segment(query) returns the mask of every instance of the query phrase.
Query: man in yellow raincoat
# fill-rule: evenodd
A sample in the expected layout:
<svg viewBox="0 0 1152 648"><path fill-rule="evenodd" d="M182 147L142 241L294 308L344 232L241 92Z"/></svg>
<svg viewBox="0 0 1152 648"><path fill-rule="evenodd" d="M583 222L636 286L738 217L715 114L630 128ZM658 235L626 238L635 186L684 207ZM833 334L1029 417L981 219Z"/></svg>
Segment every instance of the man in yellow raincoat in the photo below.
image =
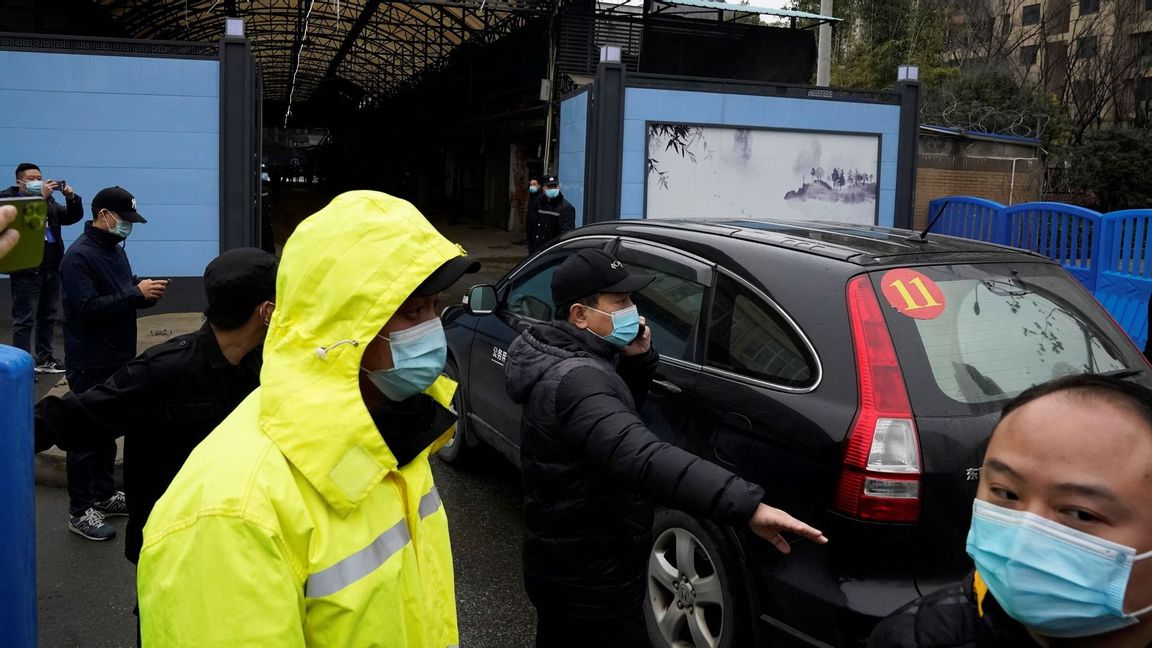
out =
<svg viewBox="0 0 1152 648"><path fill-rule="evenodd" d="M137 579L144 647L295 646L446 648L459 643L447 519L430 472L428 454L451 433L456 418L448 409L456 384L440 375L447 351L436 307L437 294L480 266L435 230L410 203L375 191L346 192L301 224L286 244L277 279L277 303L265 345L261 385L194 451L152 513L145 529Z"/></svg>

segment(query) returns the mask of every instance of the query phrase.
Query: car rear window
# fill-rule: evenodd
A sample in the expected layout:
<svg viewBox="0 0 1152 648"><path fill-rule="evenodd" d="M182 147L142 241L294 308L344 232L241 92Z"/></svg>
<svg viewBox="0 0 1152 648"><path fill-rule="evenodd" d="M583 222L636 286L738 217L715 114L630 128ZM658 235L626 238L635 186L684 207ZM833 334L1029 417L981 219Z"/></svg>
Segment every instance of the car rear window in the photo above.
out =
<svg viewBox="0 0 1152 648"><path fill-rule="evenodd" d="M873 283L884 310L917 413L947 414L992 411L1030 387L1066 375L1082 373L1107 373L1141 366L1130 345L1095 300L1058 266L1044 263L949 265L895 269L872 273Z"/></svg>

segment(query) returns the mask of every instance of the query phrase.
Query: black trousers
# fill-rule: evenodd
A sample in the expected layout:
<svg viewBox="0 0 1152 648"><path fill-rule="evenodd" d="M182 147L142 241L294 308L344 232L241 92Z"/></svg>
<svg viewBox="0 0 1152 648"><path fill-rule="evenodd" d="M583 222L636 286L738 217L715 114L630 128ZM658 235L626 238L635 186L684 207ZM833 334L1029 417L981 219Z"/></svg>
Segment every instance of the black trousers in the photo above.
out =
<svg viewBox="0 0 1152 648"><path fill-rule="evenodd" d="M572 616L561 611L537 608L537 621L536 648L586 648L592 646L599 648L651 648L641 607L634 612L622 616L602 617Z"/></svg>
<svg viewBox="0 0 1152 648"><path fill-rule="evenodd" d="M38 365L53 358L53 343L60 289L60 282L57 268L49 266L11 273L13 347L30 352Z"/></svg>
<svg viewBox="0 0 1152 648"><path fill-rule="evenodd" d="M66 464L69 498L69 513L73 516L80 516L96 502L106 500L115 494L114 465L117 450L115 440L100 444L98 449L87 451L67 452ZM70 365L66 374L71 392L81 393L103 382L114 373L116 369L94 370L73 370Z"/></svg>

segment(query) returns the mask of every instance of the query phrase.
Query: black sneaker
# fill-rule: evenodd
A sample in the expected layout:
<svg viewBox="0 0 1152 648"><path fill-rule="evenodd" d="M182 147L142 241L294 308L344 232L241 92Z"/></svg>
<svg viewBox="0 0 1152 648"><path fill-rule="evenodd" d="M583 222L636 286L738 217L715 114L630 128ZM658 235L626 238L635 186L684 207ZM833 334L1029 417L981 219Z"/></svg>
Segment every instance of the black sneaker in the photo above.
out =
<svg viewBox="0 0 1152 648"><path fill-rule="evenodd" d="M69 516L69 530L87 539L95 541L106 541L115 537L116 531L111 525L106 523L102 514L93 508L88 508L81 517Z"/></svg>
<svg viewBox="0 0 1152 648"><path fill-rule="evenodd" d="M60 362L52 358L48 358L48 359L36 365L34 369L35 373L56 374L61 374L66 372L64 365Z"/></svg>
<svg viewBox="0 0 1152 648"><path fill-rule="evenodd" d="M95 502L93 508L105 517L129 516L129 513L126 504L125 494L121 491L117 491L109 500Z"/></svg>

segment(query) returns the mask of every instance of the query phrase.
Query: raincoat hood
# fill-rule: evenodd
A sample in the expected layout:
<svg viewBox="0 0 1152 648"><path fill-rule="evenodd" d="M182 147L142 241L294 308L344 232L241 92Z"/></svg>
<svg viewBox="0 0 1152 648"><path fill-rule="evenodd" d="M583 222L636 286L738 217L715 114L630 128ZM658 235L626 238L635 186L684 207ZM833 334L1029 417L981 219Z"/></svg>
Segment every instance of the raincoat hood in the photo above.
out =
<svg viewBox="0 0 1152 648"><path fill-rule="evenodd" d="M513 402L520 404L526 403L531 392L547 371L563 360L576 357L599 358L614 363L619 352L607 342L590 332L579 328L566 321L556 321L550 323L533 326L516 339L509 348L505 369L506 390Z"/></svg>
<svg viewBox="0 0 1152 648"><path fill-rule="evenodd" d="M387 473L397 468L397 460L384 442L363 401L359 381L361 359L368 344L421 282L449 259L466 254L462 248L446 239L408 202L376 191L355 191L338 195L330 204L301 223L285 245L277 276L276 305L265 343L260 400L260 427L289 461L337 511L347 515ZM447 407L456 384L443 376L425 392Z"/></svg>

